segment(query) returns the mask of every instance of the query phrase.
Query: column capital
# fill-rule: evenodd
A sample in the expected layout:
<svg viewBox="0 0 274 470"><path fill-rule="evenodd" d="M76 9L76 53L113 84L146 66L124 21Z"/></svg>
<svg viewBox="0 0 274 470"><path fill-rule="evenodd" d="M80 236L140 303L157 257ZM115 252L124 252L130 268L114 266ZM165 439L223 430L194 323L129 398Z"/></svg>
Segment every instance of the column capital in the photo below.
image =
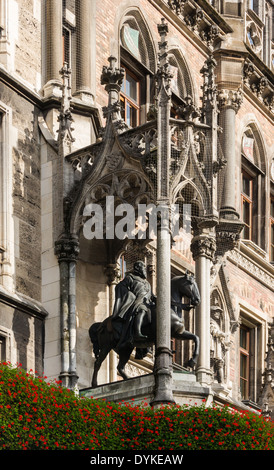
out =
<svg viewBox="0 0 274 470"><path fill-rule="evenodd" d="M118 264L109 264L105 267L104 271L107 277L107 281L108 285L117 284L121 279L121 275L120 266L119 268Z"/></svg>
<svg viewBox="0 0 274 470"><path fill-rule="evenodd" d="M117 61L117 60L114 56L110 56L108 59L109 62L109 66L103 66L101 77L101 84L106 86L105 87L107 92L109 93L113 91L117 92L118 93L122 84L124 77L124 69L122 68L116 68L115 65ZM110 103L108 104L112 104L114 103Z"/></svg>
<svg viewBox="0 0 274 470"><path fill-rule="evenodd" d="M206 234L199 234L201 235L194 236L194 237L191 244L191 249L194 261L195 260L202 256L208 259L213 260L216 249L216 243L215 239L212 235Z"/></svg>
<svg viewBox="0 0 274 470"><path fill-rule="evenodd" d="M239 88L234 90L226 89L220 89L218 93L218 100L220 109L231 108L237 113L239 110L243 101L243 92L241 88L239 87Z"/></svg>
<svg viewBox="0 0 274 470"><path fill-rule="evenodd" d="M72 238L74 237L66 236L68 237L63 237L56 241L55 244L55 254L57 257L59 262L66 261L66 262L77 261L80 249L79 248L79 242L77 238Z"/></svg>

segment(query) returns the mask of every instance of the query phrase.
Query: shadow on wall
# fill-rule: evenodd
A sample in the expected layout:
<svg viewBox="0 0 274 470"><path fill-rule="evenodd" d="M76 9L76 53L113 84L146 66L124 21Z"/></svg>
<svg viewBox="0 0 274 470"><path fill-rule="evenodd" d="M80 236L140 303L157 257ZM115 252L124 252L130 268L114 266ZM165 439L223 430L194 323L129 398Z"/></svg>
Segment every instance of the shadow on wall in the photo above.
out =
<svg viewBox="0 0 274 470"><path fill-rule="evenodd" d="M27 371L27 350L30 337L30 332L29 319L26 314L20 311L15 309L14 311L12 328L14 333L14 337L16 342L17 354L17 362L22 364L22 367Z"/></svg>

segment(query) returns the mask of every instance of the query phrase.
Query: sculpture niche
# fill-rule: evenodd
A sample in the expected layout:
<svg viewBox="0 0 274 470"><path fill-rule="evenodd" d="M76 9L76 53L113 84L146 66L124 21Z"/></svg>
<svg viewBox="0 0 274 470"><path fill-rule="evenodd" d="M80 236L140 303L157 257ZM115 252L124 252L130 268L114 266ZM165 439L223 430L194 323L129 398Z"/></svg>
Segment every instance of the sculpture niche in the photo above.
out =
<svg viewBox="0 0 274 470"><path fill-rule="evenodd" d="M151 291L151 287L146 278L146 265L141 261L137 261L134 265L133 272L127 274L123 280L117 284L115 291L115 302L112 316L108 317L102 322L94 323L89 330L89 334L93 347L95 358L94 370L92 380L92 387L97 387L97 375L103 361L112 349L118 354L119 358L117 369L124 379L128 378L125 371L125 367L135 346L136 348L135 359L141 359L146 356L149 349L156 341L156 298ZM199 338L194 334L185 330L182 315L183 310L188 311L200 303L200 296L198 288L193 276L187 273L183 275L174 277L171 281L171 308L169 314L171 318L171 337L182 340L194 340L194 346L193 357L189 360L187 365L193 368L196 364L199 352ZM185 296L190 299L190 304L183 304L181 299Z"/></svg>

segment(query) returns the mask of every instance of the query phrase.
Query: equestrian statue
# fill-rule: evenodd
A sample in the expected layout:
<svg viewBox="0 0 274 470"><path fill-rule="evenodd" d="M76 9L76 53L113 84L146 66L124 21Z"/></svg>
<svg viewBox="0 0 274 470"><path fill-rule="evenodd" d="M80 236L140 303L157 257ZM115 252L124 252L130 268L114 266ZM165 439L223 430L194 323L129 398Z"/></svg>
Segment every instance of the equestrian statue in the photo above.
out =
<svg viewBox="0 0 274 470"><path fill-rule="evenodd" d="M144 359L152 345L156 343L156 299L147 280L146 267L143 261L138 261L134 263L133 271L126 274L125 278L116 285L115 292L115 301L112 315L101 322L94 323L89 329L89 335L92 343L95 360L91 387L97 387L97 376L102 363L112 349L118 354L119 358L117 369L123 379L127 379L125 367L135 347L136 348L135 359ZM171 307L169 312L171 321L171 337L182 340L193 340L194 344L193 356L186 365L192 368L196 365L199 352L199 337L185 329L182 311L189 311L200 303L200 293L193 276L187 273L183 275L174 277L171 281ZM182 297L190 298L190 304L182 304Z"/></svg>

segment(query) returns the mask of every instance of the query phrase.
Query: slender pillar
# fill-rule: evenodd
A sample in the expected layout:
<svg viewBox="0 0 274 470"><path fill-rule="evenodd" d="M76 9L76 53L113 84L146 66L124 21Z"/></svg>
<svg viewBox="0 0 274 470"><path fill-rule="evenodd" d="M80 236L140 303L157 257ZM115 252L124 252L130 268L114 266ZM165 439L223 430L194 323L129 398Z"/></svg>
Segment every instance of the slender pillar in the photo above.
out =
<svg viewBox="0 0 274 470"><path fill-rule="evenodd" d="M109 288L109 316L113 315L112 314L115 301L115 288L117 284L120 280L120 269L118 265L114 263L115 264L110 264L106 266L105 272L107 277L107 281ZM112 382L117 380L117 356L115 352L111 349L109 356L109 381Z"/></svg>
<svg viewBox="0 0 274 470"><path fill-rule="evenodd" d="M61 350L61 369L59 377L63 384L67 389L69 386L69 366L70 362L69 351L69 273L67 259L59 258L60 280L60 310L61 314L60 319Z"/></svg>
<svg viewBox="0 0 274 470"><path fill-rule="evenodd" d="M63 64L63 49L62 26L62 1L58 0L46 0L46 70L45 79L46 83L44 86L44 97L56 96L60 96L61 82L59 72Z"/></svg>
<svg viewBox="0 0 274 470"><path fill-rule="evenodd" d="M236 201L235 196L237 192L235 186L236 170L235 147L235 124L236 114L239 109L242 102L242 92L239 90L228 90L224 89L220 91L218 96L220 109L220 123L223 130L222 135L222 141L223 151L226 162L223 199L220 212L222 217L232 219L239 219L239 215L236 211Z"/></svg>
<svg viewBox="0 0 274 470"><path fill-rule="evenodd" d="M211 382L210 354L210 279L211 262L215 253L216 245L215 238L209 229L203 229L198 235L194 236L191 246L193 257L195 261L195 277L200 291L201 301L199 305L195 309L196 332L200 339L200 353L198 359L196 371L198 381L203 385L209 385Z"/></svg>
<svg viewBox="0 0 274 470"><path fill-rule="evenodd" d="M78 0L77 5L77 26L76 30L78 47L77 54L78 67L77 68L76 87L76 91L74 95L79 97L84 101L88 101L93 103L94 99L92 92L92 78L93 74L92 65L92 60L94 68L95 61L94 46L95 42L93 36L93 30L95 30L94 18L95 16L94 9L95 5L95 1L85 0Z"/></svg>
<svg viewBox="0 0 274 470"><path fill-rule="evenodd" d="M55 245L55 253L58 258L60 273L60 327L61 355L61 363L60 380L62 380L62 385L73 390L77 385L78 377L76 371L76 262L79 251L79 243L77 239L69 235L60 238Z"/></svg>
<svg viewBox="0 0 274 470"><path fill-rule="evenodd" d="M154 372L155 380L155 395L151 404L154 408L166 404L174 402L172 390L172 362L171 339L170 311L171 307L170 290L171 286L170 255L171 242L170 237L170 181L169 177L170 159L170 145L169 124L171 101L170 81L172 77L170 72L167 53L168 49L167 44L166 37L168 30L168 26L162 18L162 23L158 25L158 29L161 39L159 46L159 67L157 72L158 102L157 125L158 134L157 157L157 206L162 218L158 220L157 235L157 307L156 330L156 346Z"/></svg>
<svg viewBox="0 0 274 470"><path fill-rule="evenodd" d="M172 354L170 346L171 342L170 307L171 303L170 294L170 284L171 280L170 263L170 236L169 227L158 228L157 239L157 310L156 333L156 345L154 371L155 381L155 394L151 404L155 408L167 404L174 403L172 388Z"/></svg>
<svg viewBox="0 0 274 470"><path fill-rule="evenodd" d="M69 278L69 298L68 296L69 304L69 357L70 363L69 367L70 381L70 388L75 389L77 385L78 376L76 370L77 365L76 358L76 332L77 328L76 319L76 261L75 259L69 262L68 272Z"/></svg>

